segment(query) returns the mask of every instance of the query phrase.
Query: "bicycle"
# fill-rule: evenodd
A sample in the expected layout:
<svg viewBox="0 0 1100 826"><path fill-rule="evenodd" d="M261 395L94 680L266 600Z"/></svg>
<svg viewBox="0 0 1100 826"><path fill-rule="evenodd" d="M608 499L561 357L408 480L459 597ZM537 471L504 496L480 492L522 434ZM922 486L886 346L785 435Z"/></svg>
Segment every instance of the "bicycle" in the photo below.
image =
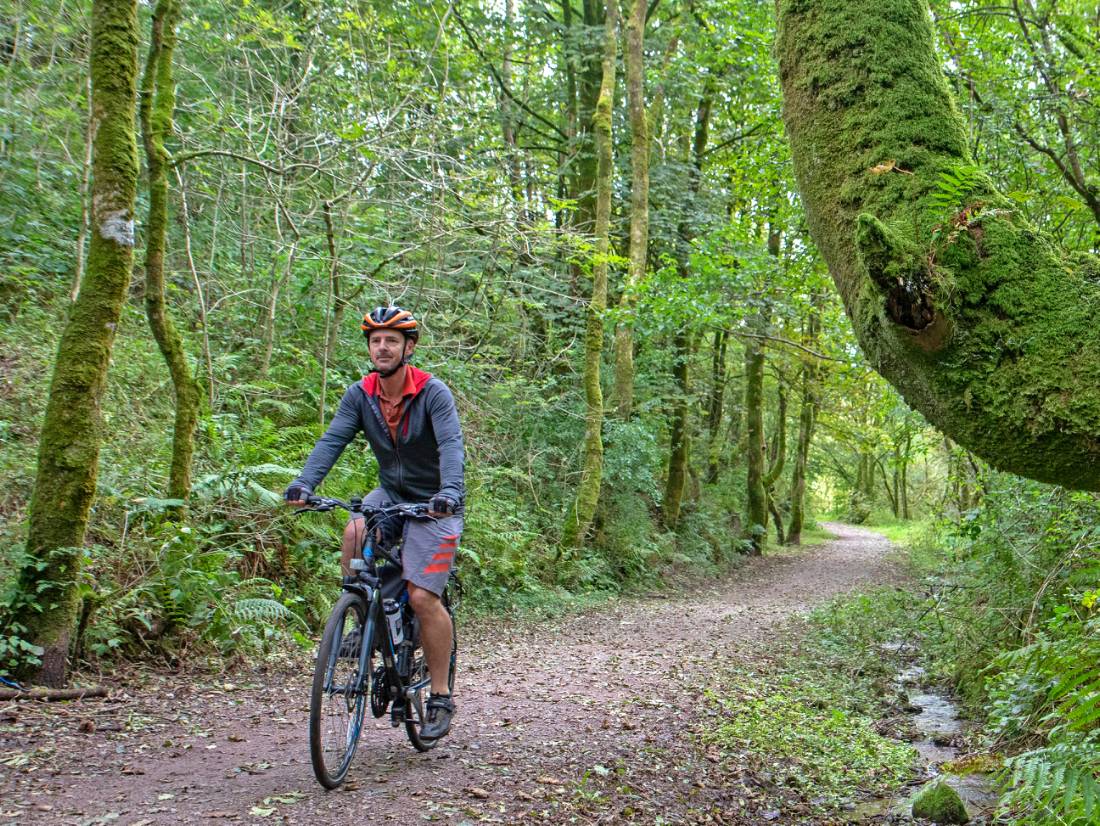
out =
<svg viewBox="0 0 1100 826"><path fill-rule="evenodd" d="M350 502L311 495L296 513L330 511L337 508L366 517L365 538L358 557L351 560L352 574L343 578L343 593L331 611L318 648L310 699L309 734L311 761L316 778L327 789L334 789L344 781L357 748L368 701L374 718L379 719L389 710L391 727L404 725L409 741L419 752L429 751L439 741L420 737L420 728L425 719L425 692L430 689L430 680L419 637L419 624L407 601L407 592L400 577L400 544L388 549L376 544L375 531L397 517L429 518L426 505L399 504L381 508L364 505L358 498ZM448 685L453 689L458 637L453 634ZM386 571L379 573L379 555L385 566L396 566L396 580L383 581ZM449 583L441 597L454 625Z"/></svg>

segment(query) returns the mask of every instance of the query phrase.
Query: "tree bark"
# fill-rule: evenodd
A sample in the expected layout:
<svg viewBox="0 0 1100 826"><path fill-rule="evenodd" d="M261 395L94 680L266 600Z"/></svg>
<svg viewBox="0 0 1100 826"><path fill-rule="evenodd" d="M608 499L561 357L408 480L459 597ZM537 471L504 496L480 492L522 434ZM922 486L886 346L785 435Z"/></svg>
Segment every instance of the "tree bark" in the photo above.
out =
<svg viewBox="0 0 1100 826"><path fill-rule="evenodd" d="M92 201L92 231L85 277L62 332L41 433L27 542L28 563L21 569L18 589L33 600L10 617L8 626L44 649L40 667L21 668L17 678L37 678L49 686L62 686L66 677L68 642L78 603L77 589L85 530L94 493L102 433L101 405L110 355L132 269L134 240L134 208L138 171L136 138L134 128L138 44L136 0L96 0L92 8L91 71L94 130Z"/></svg>
<svg viewBox="0 0 1100 826"><path fill-rule="evenodd" d="M592 294L587 309L584 382L586 402L585 456L581 479L573 506L568 512L562 535L562 547L575 548L582 544L598 505L602 477L603 459L602 429L604 416L600 364L603 347L603 318L607 308L607 285L610 244L609 239L613 167L612 146L612 113L615 89L616 55L617 0L608 0L605 24L601 83L593 120L598 158L595 241Z"/></svg>
<svg viewBox="0 0 1100 826"><path fill-rule="evenodd" d="M215 382L209 334L207 307L204 288L195 263L191 240L189 212L185 182L180 168L176 166L175 171L179 188L181 225L184 233L184 250L195 289L199 312L199 321L202 332L202 348L207 380L207 401L210 412L215 411ZM215 206L215 215L212 225L211 236L216 222L217 211Z"/></svg>
<svg viewBox="0 0 1100 826"><path fill-rule="evenodd" d="M767 511L774 517L777 541L780 545L784 544L783 520L778 507L775 502L774 487L781 476L785 466L786 448L786 416L787 408L786 393L781 382L777 388L778 400L777 421L775 438L771 441L769 453L769 466L763 480L768 507Z"/></svg>
<svg viewBox="0 0 1100 826"><path fill-rule="evenodd" d="M708 442L708 460L706 482L711 483L717 480L720 470L721 442L719 435L723 417L727 379L727 349L729 338L729 330L720 330L715 332L712 355L711 392L708 404L707 424Z"/></svg>
<svg viewBox="0 0 1100 826"><path fill-rule="evenodd" d="M813 237L823 253L868 361L933 425L1002 470L1071 487L1100 491L1100 326L1095 324L1100 258L1065 254L1032 226L972 163L963 122L936 58L928 9L922 0L779 0L778 52L786 122L798 184Z"/></svg>
<svg viewBox="0 0 1100 826"><path fill-rule="evenodd" d="M745 459L746 463L747 515L746 524L747 538L751 541L751 555L761 555L766 541L767 497L764 481L765 469L763 410L764 351L763 342L757 338L748 338L745 342L745 377L744 400L746 436Z"/></svg>
<svg viewBox="0 0 1100 826"><path fill-rule="evenodd" d="M690 395L690 373L689 369L692 350L690 333L682 327L676 334L674 347L676 360L674 369L678 395L674 403L670 436L670 446L665 488L662 504L662 516L665 527L673 531L679 522L683 494L688 474L688 461L690 453L690 436L688 428L688 407Z"/></svg>
<svg viewBox="0 0 1100 826"><path fill-rule="evenodd" d="M149 183L149 209L146 232L145 269L145 307L150 328L168 367L175 393L175 416L168 490L169 498L186 500L190 492L195 431L201 395L199 387L192 374L182 342L167 310L165 292L165 256L167 235L168 175L169 156L164 143L172 133L175 92L172 63L176 39L175 29L180 15L178 3L173 0L159 0L153 14L151 43L141 88L140 117Z"/></svg>
<svg viewBox="0 0 1100 826"><path fill-rule="evenodd" d="M686 319L675 335L675 374L679 395L673 407L669 460L662 509L665 526L671 529L678 524L683 493L689 469L690 445L690 361L693 354L694 339ZM693 218L695 202L701 187L703 158L709 138L709 128L714 92L713 80L709 77L696 110L695 123L690 153L689 181L678 226L675 255L678 274L681 279L691 278L690 261L691 246L696 233Z"/></svg>
<svg viewBox="0 0 1100 826"><path fill-rule="evenodd" d="M910 460L912 445L912 434L907 434L901 456L900 471L899 504L901 519L907 520L911 519L908 491L908 468Z"/></svg>
<svg viewBox="0 0 1100 826"><path fill-rule="evenodd" d="M633 0L630 16L626 19L624 56L629 117L631 126L631 212L628 274L619 301L620 315L615 334L615 393L618 418L627 422L632 414L634 385L633 336L633 310L635 302L635 289L644 277L647 263L649 218L649 166L650 136L645 103L644 66L644 35L647 7L646 0Z"/></svg>
<svg viewBox="0 0 1100 826"><path fill-rule="evenodd" d="M800 545L805 515L805 488L809 453L816 421L816 389L817 367L811 360L805 359L802 366L802 396L799 417L799 430L791 482L791 509L786 540L787 545ZM807 327L806 339L807 346L812 347L816 342L820 324L820 319L816 307L811 312Z"/></svg>
<svg viewBox="0 0 1100 826"><path fill-rule="evenodd" d="M75 301L85 270L87 238L89 227L91 206L89 202L89 191L92 165L93 125L91 78L90 71L86 76L87 120L85 134L85 150L83 159L81 183L79 193L81 204L81 218L76 247L76 263L73 281L70 290L70 301Z"/></svg>

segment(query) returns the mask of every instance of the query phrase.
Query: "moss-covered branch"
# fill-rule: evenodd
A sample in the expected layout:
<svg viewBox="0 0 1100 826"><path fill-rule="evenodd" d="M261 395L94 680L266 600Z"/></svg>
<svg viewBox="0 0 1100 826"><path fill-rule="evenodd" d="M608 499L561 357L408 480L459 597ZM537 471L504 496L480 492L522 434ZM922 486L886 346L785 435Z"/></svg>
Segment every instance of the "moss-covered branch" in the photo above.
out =
<svg viewBox="0 0 1100 826"><path fill-rule="evenodd" d="M865 354L878 371L937 427L997 467L1037 479L1085 489L1100 490L1100 328L1095 321L1100 304L1100 262L1093 257L1067 255L1031 226L973 165L961 120L936 57L928 9L922 0L779 0L778 50L786 120L798 183L813 235L827 261Z"/></svg>

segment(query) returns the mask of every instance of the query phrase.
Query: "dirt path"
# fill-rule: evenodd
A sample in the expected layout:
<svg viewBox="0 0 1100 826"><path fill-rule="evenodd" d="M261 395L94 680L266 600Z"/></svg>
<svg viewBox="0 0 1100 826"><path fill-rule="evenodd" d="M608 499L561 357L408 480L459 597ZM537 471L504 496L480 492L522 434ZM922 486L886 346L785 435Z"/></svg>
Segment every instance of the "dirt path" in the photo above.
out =
<svg viewBox="0 0 1100 826"><path fill-rule="evenodd" d="M0 822L64 824L290 823L323 824L433 820L446 823L515 822L582 823L785 822L756 809L751 787L730 777L691 737L708 674L717 666L739 666L743 649L767 639L778 622L842 592L894 581L899 574L885 557L889 543L874 533L841 525L829 526L840 539L801 553L753 560L726 581L694 594L615 603L609 608L532 627L467 631L461 642L457 721L451 735L433 752L418 755L388 722L365 731L347 783L341 791L325 793L313 779L305 737L308 708L307 663L290 674L237 673L216 684L199 684L182 677L161 677L104 702L0 707Z"/></svg>

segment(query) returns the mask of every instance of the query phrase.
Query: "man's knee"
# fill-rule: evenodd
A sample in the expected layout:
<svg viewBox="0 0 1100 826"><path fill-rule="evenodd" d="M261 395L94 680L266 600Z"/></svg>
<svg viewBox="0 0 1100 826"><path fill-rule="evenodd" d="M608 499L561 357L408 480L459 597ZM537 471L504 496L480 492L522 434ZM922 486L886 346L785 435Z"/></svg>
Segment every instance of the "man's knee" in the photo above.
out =
<svg viewBox="0 0 1100 826"><path fill-rule="evenodd" d="M437 606L441 604L441 598L432 592L424 588L417 586L410 582L408 584L409 602L412 607L414 612L421 615L432 610Z"/></svg>
<svg viewBox="0 0 1100 826"><path fill-rule="evenodd" d="M345 527L343 540L345 547L357 548L362 544L363 532L365 524L365 520L361 518L357 519L350 519Z"/></svg>

